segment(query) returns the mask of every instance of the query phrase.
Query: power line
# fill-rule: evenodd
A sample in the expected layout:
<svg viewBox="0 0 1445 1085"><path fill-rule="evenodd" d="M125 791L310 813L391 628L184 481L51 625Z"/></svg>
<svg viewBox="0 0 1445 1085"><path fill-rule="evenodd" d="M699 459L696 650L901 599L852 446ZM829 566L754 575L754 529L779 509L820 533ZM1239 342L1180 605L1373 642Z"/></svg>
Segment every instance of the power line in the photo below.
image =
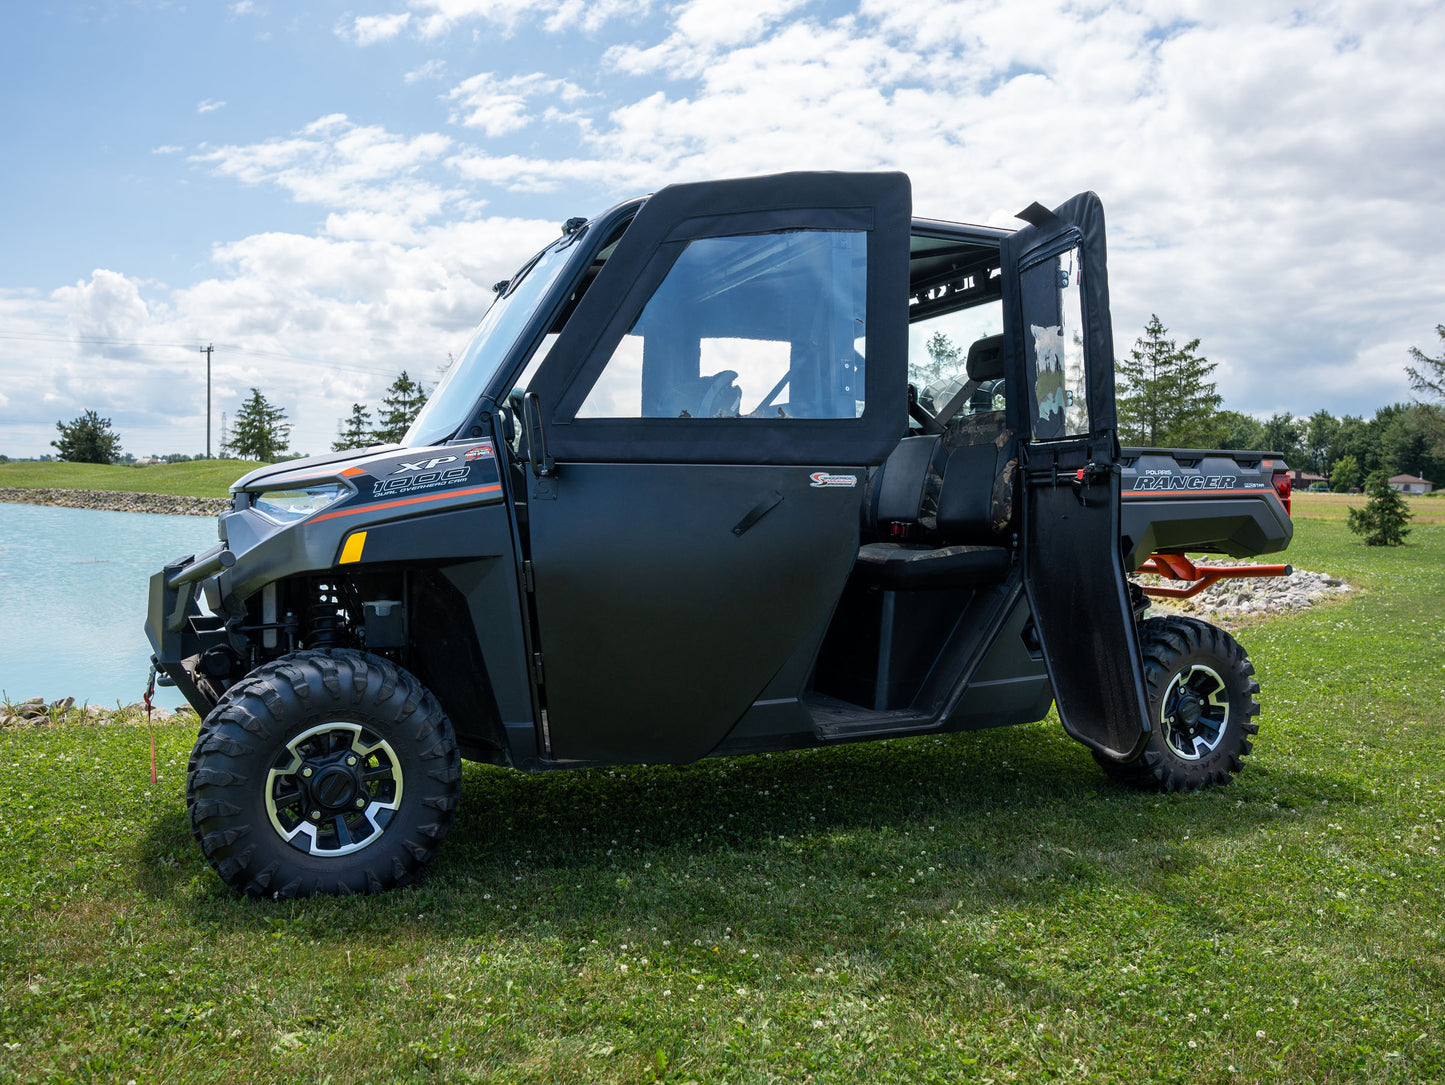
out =
<svg viewBox="0 0 1445 1085"><path fill-rule="evenodd" d="M204 351L205 347L197 347L197 341L185 342L132 340L113 337L96 337L0 334L0 340L50 342L97 346L122 346L161 347ZM215 349L244 356L271 358L374 376L394 376L393 371L342 362L330 361L288 353L247 347L236 344L213 344Z"/></svg>

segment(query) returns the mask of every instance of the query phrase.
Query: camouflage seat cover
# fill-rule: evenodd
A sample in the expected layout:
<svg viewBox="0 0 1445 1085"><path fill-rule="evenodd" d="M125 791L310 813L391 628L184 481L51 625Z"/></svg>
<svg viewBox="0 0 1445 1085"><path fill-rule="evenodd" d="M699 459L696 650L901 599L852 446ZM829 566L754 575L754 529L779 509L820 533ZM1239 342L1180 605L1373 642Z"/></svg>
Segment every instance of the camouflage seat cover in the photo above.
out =
<svg viewBox="0 0 1445 1085"><path fill-rule="evenodd" d="M985 541L977 535L1006 535L1014 515L1014 482L1018 466L1018 454L1013 432L1006 427L1002 410L958 417L949 426L940 440L940 455L931 463L925 479L919 521L928 530L949 536L947 527L940 529L938 516L948 465L957 450L989 444L996 450L986 532L963 531L975 541Z"/></svg>

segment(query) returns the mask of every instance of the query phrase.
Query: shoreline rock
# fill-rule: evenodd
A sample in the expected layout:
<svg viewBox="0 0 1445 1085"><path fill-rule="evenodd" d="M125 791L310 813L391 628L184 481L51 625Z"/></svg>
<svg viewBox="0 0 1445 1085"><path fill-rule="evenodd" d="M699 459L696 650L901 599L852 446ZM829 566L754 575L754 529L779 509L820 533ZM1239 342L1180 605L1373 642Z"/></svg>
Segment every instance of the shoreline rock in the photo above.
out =
<svg viewBox="0 0 1445 1085"><path fill-rule="evenodd" d="M14 488L0 487L0 502L32 504L42 506L78 508L97 510L214 517L229 508L229 500L222 498L207 498L122 491L46 488Z"/></svg>
<svg viewBox="0 0 1445 1085"><path fill-rule="evenodd" d="M15 728L68 725L101 726L124 724L147 724L144 705L139 702L120 707L106 707L102 705L77 705L73 696L49 702L39 696L17 703L0 703L0 730ZM173 710L157 706L153 708L150 722L182 722L187 719L196 720L195 711L188 706L184 705Z"/></svg>

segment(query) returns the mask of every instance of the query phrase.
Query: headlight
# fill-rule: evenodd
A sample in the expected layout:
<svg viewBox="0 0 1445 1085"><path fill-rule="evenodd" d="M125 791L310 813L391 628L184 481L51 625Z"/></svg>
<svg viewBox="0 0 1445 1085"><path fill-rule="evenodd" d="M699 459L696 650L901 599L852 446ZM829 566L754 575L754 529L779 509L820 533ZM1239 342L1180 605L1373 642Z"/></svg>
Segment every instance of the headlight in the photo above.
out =
<svg viewBox="0 0 1445 1085"><path fill-rule="evenodd" d="M307 518L339 500L351 491L345 486L335 481L261 492L253 495L252 507L270 519L281 524L288 524Z"/></svg>

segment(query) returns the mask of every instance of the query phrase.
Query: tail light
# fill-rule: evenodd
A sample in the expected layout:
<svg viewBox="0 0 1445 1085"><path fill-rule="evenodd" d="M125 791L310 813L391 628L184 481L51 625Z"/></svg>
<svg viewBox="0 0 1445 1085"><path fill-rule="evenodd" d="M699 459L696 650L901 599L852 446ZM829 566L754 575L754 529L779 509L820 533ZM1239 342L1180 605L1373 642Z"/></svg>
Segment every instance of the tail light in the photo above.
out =
<svg viewBox="0 0 1445 1085"><path fill-rule="evenodd" d="M1292 516L1291 505L1291 478L1287 471L1275 471L1272 477L1273 486L1287 514Z"/></svg>

